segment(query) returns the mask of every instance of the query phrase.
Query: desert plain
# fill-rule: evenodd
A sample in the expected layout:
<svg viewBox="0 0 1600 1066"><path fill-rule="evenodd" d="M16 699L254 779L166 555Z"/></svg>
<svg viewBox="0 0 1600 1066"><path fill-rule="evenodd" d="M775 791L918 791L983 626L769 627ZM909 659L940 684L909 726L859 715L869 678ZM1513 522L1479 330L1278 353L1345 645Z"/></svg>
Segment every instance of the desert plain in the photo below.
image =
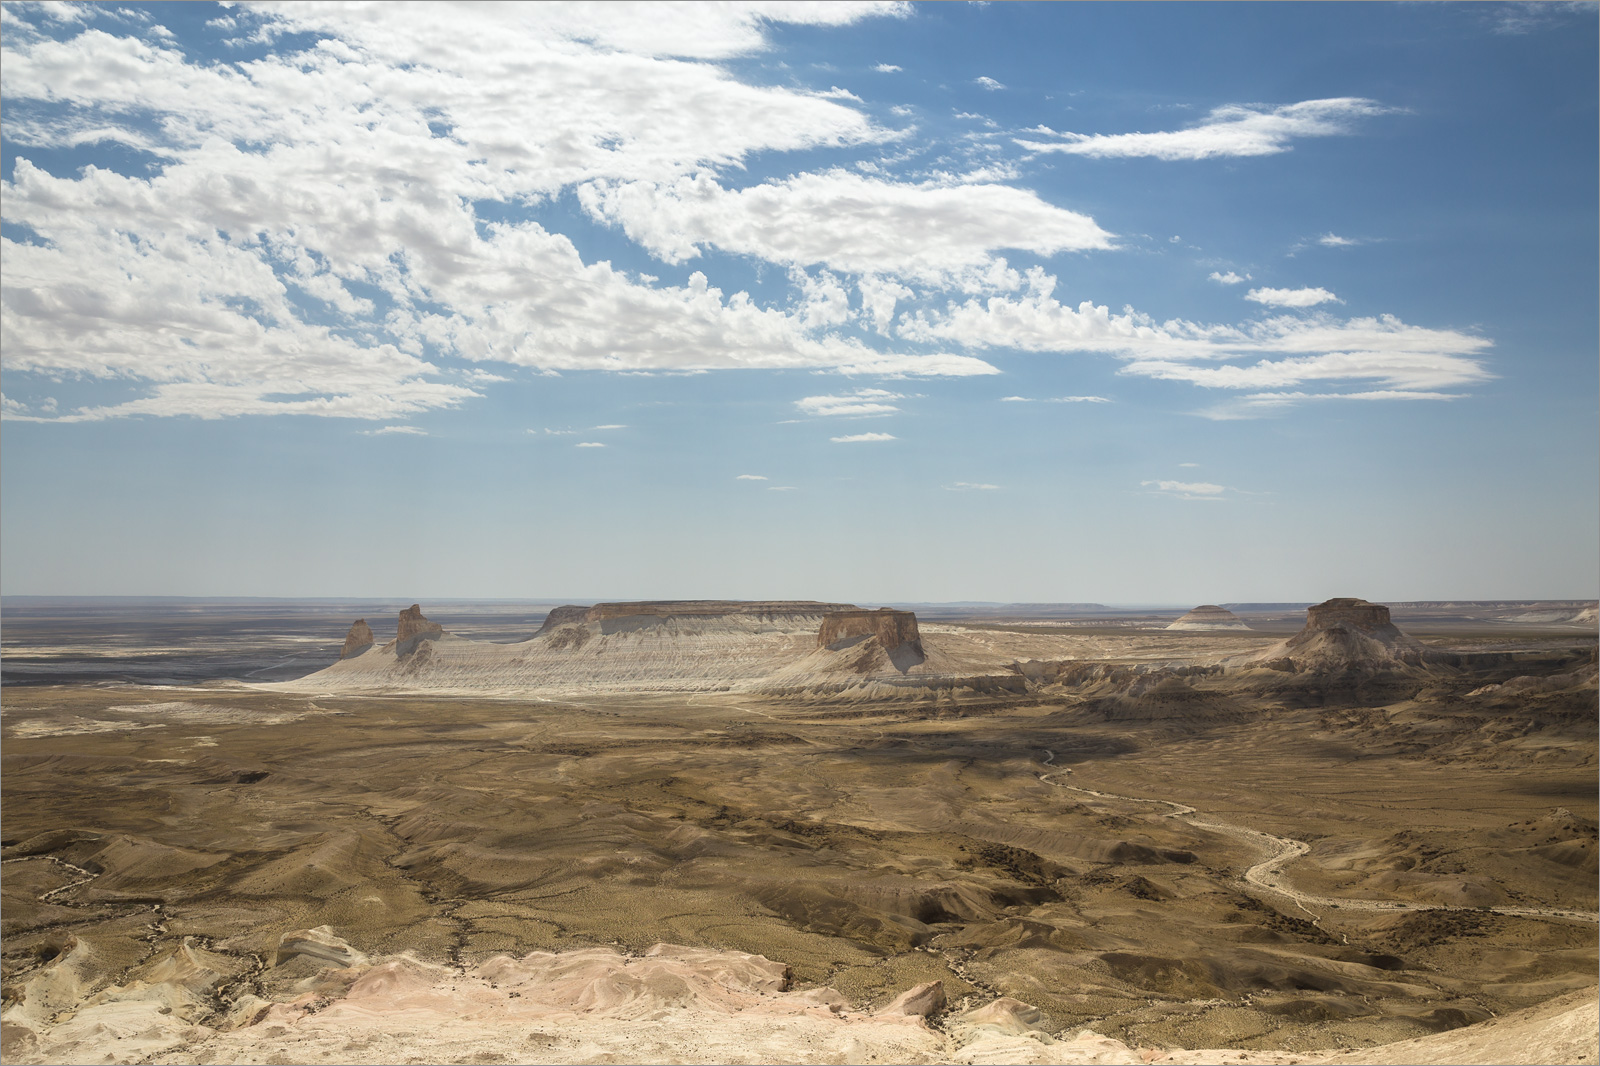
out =
<svg viewBox="0 0 1600 1066"><path fill-rule="evenodd" d="M1256 605L1167 629L1180 615L1012 608L845 613L839 605L631 605L546 612L491 626L431 608L372 621L366 638L302 618L264 628L298 642L291 667L253 679L241 661L198 673L52 674L38 663L93 662L95 625L44 609L8 612L4 717L4 1056L7 1062L1251 1062L1596 1061L1596 642L1593 605L1412 605L1389 612L1353 599L1313 612ZM145 658L180 666L204 616Z"/></svg>

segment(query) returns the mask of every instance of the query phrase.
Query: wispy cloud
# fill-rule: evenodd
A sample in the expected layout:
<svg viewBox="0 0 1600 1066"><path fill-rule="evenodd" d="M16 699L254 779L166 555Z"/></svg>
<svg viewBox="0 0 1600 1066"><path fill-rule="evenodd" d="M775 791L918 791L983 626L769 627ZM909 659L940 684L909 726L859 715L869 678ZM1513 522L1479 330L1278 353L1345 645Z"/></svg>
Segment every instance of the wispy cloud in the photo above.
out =
<svg viewBox="0 0 1600 1066"><path fill-rule="evenodd" d="M592 430L600 431L613 430L617 430L629 428L626 424L605 424L591 427Z"/></svg>
<svg viewBox="0 0 1600 1066"><path fill-rule="evenodd" d="M394 434L428 436L427 431L415 426L405 425L390 425L371 430L361 431L363 435L387 435Z"/></svg>
<svg viewBox="0 0 1600 1066"><path fill-rule="evenodd" d="M812 396L795 401L795 406L805 414L812 416L867 416L882 415L896 412L901 409L889 401L903 399L905 395L876 388L860 388L849 394Z"/></svg>
<svg viewBox="0 0 1600 1066"><path fill-rule="evenodd" d="M1287 289L1262 287L1250 290L1245 295L1245 299L1268 306L1299 308L1308 307L1330 302L1342 302L1335 294L1323 288L1311 288Z"/></svg>
<svg viewBox="0 0 1600 1066"><path fill-rule="evenodd" d="M1140 482L1141 487L1149 488L1158 494L1167 495L1186 500L1220 500L1228 490L1226 486L1204 482L1186 482L1171 480L1146 480Z"/></svg>
<svg viewBox="0 0 1600 1066"><path fill-rule="evenodd" d="M1241 275L1231 270L1225 273L1213 271L1208 275L1209 279L1225 285L1236 285L1252 279L1249 273Z"/></svg>
<svg viewBox="0 0 1600 1066"><path fill-rule="evenodd" d="M1395 111L1366 98L1330 98L1302 102L1269 109L1248 105L1231 105L1213 109L1199 125L1187 129L1149 133L1100 134L1060 133L1061 141L1051 142L1018 139L1017 143L1030 151L1067 153L1100 158L1146 157L1172 161L1271 155L1290 150L1294 138L1349 134L1354 120Z"/></svg>
<svg viewBox="0 0 1600 1066"><path fill-rule="evenodd" d="M598 442L579 442L574 446L578 448L604 448L608 445Z"/></svg>
<svg viewBox="0 0 1600 1066"><path fill-rule="evenodd" d="M769 480L767 476L748 474L736 475L735 480L756 481L765 481Z"/></svg>
<svg viewBox="0 0 1600 1066"><path fill-rule="evenodd" d="M901 72L903 68L897 65L886 63L879 63L873 69L878 72L883 73L896 73Z"/></svg>
<svg viewBox="0 0 1600 1066"><path fill-rule="evenodd" d="M830 437L831 442L840 443L882 442L896 440L895 436L885 433L871 432L867 433Z"/></svg>
<svg viewBox="0 0 1600 1066"><path fill-rule="evenodd" d="M1038 399L1015 395L1001 398L1001 402L1015 402L1030 403L1034 402L1057 403L1109 403L1114 402L1108 398L1092 395L1073 395Z"/></svg>
<svg viewBox="0 0 1600 1066"><path fill-rule="evenodd" d="M1359 239L1343 237L1330 232L1317 238L1317 243L1326 247L1349 247L1364 243Z"/></svg>
<svg viewBox="0 0 1600 1066"><path fill-rule="evenodd" d="M999 485L982 483L956 482L950 485L944 486L947 491L993 491L1001 489Z"/></svg>

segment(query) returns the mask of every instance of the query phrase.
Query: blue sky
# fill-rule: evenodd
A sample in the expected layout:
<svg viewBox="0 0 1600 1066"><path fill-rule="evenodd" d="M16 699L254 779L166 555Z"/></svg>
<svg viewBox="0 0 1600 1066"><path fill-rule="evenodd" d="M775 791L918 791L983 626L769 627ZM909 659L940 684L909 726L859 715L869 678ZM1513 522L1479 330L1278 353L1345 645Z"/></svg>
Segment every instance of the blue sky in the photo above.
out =
<svg viewBox="0 0 1600 1066"><path fill-rule="evenodd" d="M3 4L3 448L0 452L0 581L5 593L451 597L794 597L878 602L974 599L1178 604L1256 600L1592 597L1597 593L1597 30L1594 4L1196 4L268 5Z"/></svg>

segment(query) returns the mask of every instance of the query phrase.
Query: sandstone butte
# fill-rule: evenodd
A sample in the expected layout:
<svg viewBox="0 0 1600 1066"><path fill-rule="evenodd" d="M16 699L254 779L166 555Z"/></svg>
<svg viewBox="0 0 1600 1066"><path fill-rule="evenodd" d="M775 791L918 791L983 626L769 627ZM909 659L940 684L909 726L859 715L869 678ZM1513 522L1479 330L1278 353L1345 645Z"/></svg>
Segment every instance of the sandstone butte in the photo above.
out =
<svg viewBox="0 0 1600 1066"><path fill-rule="evenodd" d="M920 635L914 613L886 608L875 610L848 609L834 611L823 618L818 634L818 648L834 648L861 637L875 636L885 651L893 652L908 643L919 657L923 654Z"/></svg>
<svg viewBox="0 0 1600 1066"><path fill-rule="evenodd" d="M359 619L351 626L344 643L340 656L341 660L352 658L368 650L375 642L374 634L365 619Z"/></svg>
<svg viewBox="0 0 1600 1066"><path fill-rule="evenodd" d="M443 635L442 625L429 621L423 614L418 603L399 613L396 643L396 654L402 657L410 653L422 641L436 639Z"/></svg>

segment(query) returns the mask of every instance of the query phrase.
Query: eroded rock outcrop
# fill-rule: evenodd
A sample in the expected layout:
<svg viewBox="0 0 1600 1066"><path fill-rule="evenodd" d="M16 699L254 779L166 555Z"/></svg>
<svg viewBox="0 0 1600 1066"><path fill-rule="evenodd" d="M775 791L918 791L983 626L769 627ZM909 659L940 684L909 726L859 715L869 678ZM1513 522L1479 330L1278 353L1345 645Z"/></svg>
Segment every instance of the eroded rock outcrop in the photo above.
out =
<svg viewBox="0 0 1600 1066"><path fill-rule="evenodd" d="M421 641L436 640L444 634L440 624L429 621L423 614L419 604L415 604L399 613L396 643L396 655L403 657L413 652Z"/></svg>
<svg viewBox="0 0 1600 1066"><path fill-rule="evenodd" d="M373 632L365 619L357 620L351 627L344 642L340 656L341 660L352 658L361 654L370 649L376 641Z"/></svg>
<svg viewBox="0 0 1600 1066"><path fill-rule="evenodd" d="M1240 619L1230 611L1215 605L1200 605L1188 612L1167 627L1171 630L1193 630L1200 631L1233 630L1248 631L1249 627Z"/></svg>
<svg viewBox="0 0 1600 1066"><path fill-rule="evenodd" d="M1231 665L1263 665L1297 672L1360 669L1381 669L1420 665L1430 658L1428 648L1393 625L1388 607L1356 598L1335 598L1308 608L1306 626L1292 638L1258 652L1226 661Z"/></svg>
<svg viewBox="0 0 1600 1066"><path fill-rule="evenodd" d="M885 650L891 652L905 644L914 644L918 655L922 653L920 635L914 613L886 608L875 610L848 609L838 611L825 617L818 632L818 646L824 648L836 648L852 640L867 636L875 636Z"/></svg>

